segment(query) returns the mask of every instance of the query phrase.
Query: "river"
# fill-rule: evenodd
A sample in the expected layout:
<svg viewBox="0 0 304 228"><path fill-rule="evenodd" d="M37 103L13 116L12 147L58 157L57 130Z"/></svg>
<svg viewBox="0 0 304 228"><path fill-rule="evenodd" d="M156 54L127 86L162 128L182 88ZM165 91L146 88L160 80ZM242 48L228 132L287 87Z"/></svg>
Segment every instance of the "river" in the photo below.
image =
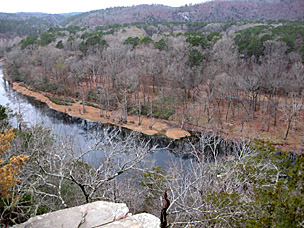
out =
<svg viewBox="0 0 304 228"><path fill-rule="evenodd" d="M22 113L22 122L26 124L28 127L32 127L36 125L40 125L51 130L53 133L63 137L68 137L73 139L76 146L84 148L90 141L90 137L103 127L102 125L97 123L68 116L67 114L62 113L49 109L47 105L33 99L34 98L27 97L14 91L8 83L3 80L3 74L1 66L0 62L0 105L5 106L7 105L14 113ZM166 166L167 162L181 160L181 158L167 150L159 150L149 155L149 159L155 159L155 165ZM101 151L96 151L90 154L89 161L95 161L102 157ZM10 123L16 128L17 126L17 120L16 118Z"/></svg>

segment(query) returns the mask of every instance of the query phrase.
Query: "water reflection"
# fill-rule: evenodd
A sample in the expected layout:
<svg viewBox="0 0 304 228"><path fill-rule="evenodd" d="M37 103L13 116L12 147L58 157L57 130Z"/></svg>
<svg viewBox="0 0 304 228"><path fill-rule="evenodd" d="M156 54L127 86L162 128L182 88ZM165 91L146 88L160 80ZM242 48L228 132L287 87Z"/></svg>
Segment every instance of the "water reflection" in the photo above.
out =
<svg viewBox="0 0 304 228"><path fill-rule="evenodd" d="M50 109L44 104L34 99L22 95L12 90L11 86L3 80L3 73L0 65L0 104L4 106L8 105L9 108L15 113L22 114L22 122L26 124L29 127L40 125L50 129L54 133L62 137L68 138L74 141L75 148L83 151L87 149L87 145L91 143L97 132L102 132L103 125L69 116L65 114ZM157 165L165 167L168 161L176 161L181 159L176 154L172 154L167 150L160 150L149 155L149 160L155 160ZM86 156L86 160L91 163L98 161L103 158L103 152L99 150ZM12 121L13 127L17 128L19 120L15 117Z"/></svg>

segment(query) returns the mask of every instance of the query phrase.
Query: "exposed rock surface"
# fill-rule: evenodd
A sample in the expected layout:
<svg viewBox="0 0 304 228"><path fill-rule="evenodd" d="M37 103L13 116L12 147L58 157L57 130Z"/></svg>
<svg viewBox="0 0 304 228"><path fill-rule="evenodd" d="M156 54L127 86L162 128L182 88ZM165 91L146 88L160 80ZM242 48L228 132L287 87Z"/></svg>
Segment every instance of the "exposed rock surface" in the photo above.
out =
<svg viewBox="0 0 304 228"><path fill-rule="evenodd" d="M83 205L46 214L39 216L34 217L30 219L25 223L14 226L16 228L87 228L99 227L112 228L158 228L160 224L159 219L153 215L145 213L134 215L133 216L128 214L129 210L126 204L120 203L114 203L102 201L98 201L92 203Z"/></svg>
<svg viewBox="0 0 304 228"><path fill-rule="evenodd" d="M119 220L108 224L101 227L110 228L131 228L129 227L136 228L159 228L160 226L160 222L158 218L153 215L145 213L141 213L143 214L132 215L134 216L127 217L124 219Z"/></svg>

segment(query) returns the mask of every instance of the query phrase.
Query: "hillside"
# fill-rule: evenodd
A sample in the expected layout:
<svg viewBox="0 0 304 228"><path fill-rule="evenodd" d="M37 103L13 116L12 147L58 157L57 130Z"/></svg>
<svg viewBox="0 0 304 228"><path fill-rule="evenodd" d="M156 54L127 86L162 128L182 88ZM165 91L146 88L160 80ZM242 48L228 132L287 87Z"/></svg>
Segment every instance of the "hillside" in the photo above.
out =
<svg viewBox="0 0 304 228"><path fill-rule="evenodd" d="M54 14L36 13L0 13L0 34L10 37L16 35L22 36L42 33L52 26L89 26L117 24L136 22L183 22L187 21L191 22L206 21L220 21L243 20L277 20L281 19L290 20L304 20L304 1L300 0L259 0L251 1L241 0L225 1L219 0L217 1L211 1L199 4L179 7L172 7L161 5L141 5L129 7L116 7L82 13Z"/></svg>
<svg viewBox="0 0 304 228"><path fill-rule="evenodd" d="M60 15L51 14L35 13L15 13L17 14L9 13L0 13L0 30L1 38L9 38L17 36L24 36L28 35L39 34L47 30L47 29L60 23L66 18L66 16Z"/></svg>
<svg viewBox="0 0 304 228"><path fill-rule="evenodd" d="M188 21L194 22L201 21L217 21L240 20L276 20L280 19L293 20L304 20L304 2L300 0L292 0L290 1L212 1L200 4L180 7L177 8L160 5L142 5L130 7L118 7L101 10L92 11L67 18L63 23L65 25L104 25L120 23L140 22L144 22L177 21L175 22Z"/></svg>

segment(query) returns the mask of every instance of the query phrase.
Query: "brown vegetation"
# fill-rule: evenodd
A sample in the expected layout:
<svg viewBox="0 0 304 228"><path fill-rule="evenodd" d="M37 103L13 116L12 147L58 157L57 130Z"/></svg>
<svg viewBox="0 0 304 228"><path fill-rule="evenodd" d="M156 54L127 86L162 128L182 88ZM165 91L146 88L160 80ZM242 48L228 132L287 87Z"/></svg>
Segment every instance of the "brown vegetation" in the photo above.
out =
<svg viewBox="0 0 304 228"><path fill-rule="evenodd" d="M105 109L101 111L104 117L100 117L100 109L93 107L87 106L84 114L82 108L81 101L77 101L77 102L68 107L64 105L58 105L54 103L41 93L32 91L22 86L18 83L13 83L13 89L22 94L33 97L38 100L48 105L52 109L69 114L71 116L78 117L80 118L103 123L108 123L144 133L149 135L164 134L171 138L182 138L186 136L190 136L190 133L186 131L179 128L174 128L175 124L169 121L156 120L151 130L149 127L150 123L150 119L146 117L143 117L142 124L139 126L137 125L138 117L133 115L128 117L129 122L125 124L121 123L112 119L105 118L106 113Z"/></svg>
<svg viewBox="0 0 304 228"><path fill-rule="evenodd" d="M64 37L57 38L50 33L40 37L37 41L29 39L21 41L21 49L16 46L7 56L5 67L7 78L13 81L20 81L33 90L42 91L50 97L73 98L77 103L69 102L65 105L56 105L39 93L34 95L52 108L82 118L114 124L149 134L162 134L174 138L184 137L192 131L211 131L226 138L244 138L268 140L287 151L302 151L304 118L303 107L304 69L302 61L303 27L301 23L286 23L286 25L251 24L241 23L239 27L230 28L229 35L223 29L218 32L207 31L203 33L199 31L176 35L158 34L159 25L144 27L123 26L113 35L107 33L107 29L100 31L99 28L84 30L79 28L72 32L63 30ZM206 26L210 29L216 28L217 23L211 23ZM293 30L293 35L286 33L287 29ZM246 43L246 39L250 39L250 43ZM54 41L47 41L50 37ZM47 46L44 41L50 42ZM147 35L152 31L152 36Z"/></svg>
<svg viewBox="0 0 304 228"><path fill-rule="evenodd" d="M187 21L191 21L195 22L200 21L222 21L245 20L257 20L261 19L268 20L276 20L280 19L293 20L303 20L304 10L303 1L300 0L264 2L260 1L224 1L209 1L204 3L192 5L192 4L183 6L178 8L174 8L161 5L142 5L130 7L119 7L103 10L99 10L74 16L66 20L65 24L71 25L88 26L104 25L120 23L141 22Z"/></svg>

